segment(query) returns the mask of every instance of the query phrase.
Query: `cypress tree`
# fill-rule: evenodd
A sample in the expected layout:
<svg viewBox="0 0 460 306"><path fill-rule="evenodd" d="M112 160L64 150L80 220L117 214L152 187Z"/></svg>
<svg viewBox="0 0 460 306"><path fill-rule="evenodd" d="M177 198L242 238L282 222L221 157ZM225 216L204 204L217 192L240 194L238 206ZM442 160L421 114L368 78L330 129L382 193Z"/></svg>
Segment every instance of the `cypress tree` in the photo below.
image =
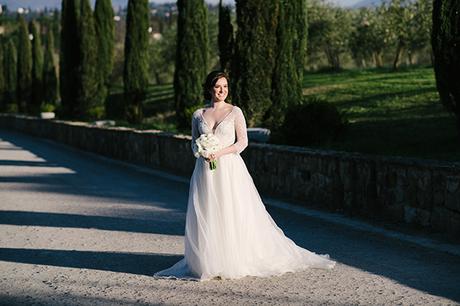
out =
<svg viewBox="0 0 460 306"><path fill-rule="evenodd" d="M236 0L237 22L238 30L236 35L235 54L233 58L232 69L232 100L241 107L246 114L249 126L253 126L261 123L265 114L272 104L271 100L273 68L275 64L276 52L276 33L278 22L279 6L279 2L275 0Z"/></svg>
<svg viewBox="0 0 460 306"><path fill-rule="evenodd" d="M299 103L302 99L303 93L303 74L305 66L305 56L307 52L307 39L308 33L307 10L307 0L297 0L292 2L292 6L290 12L295 16L294 31L294 38L292 39L293 49L293 55L295 64L294 68L296 75L296 81L294 84L294 90L295 94L293 104ZM285 19L289 18L289 13L285 15Z"/></svg>
<svg viewBox="0 0 460 306"><path fill-rule="evenodd" d="M80 0L62 0L61 17L61 34L59 74L60 82L59 81L60 87L61 103L62 109L60 115L67 118L71 118L76 114L77 104L76 98L77 96L77 89L76 85L78 81L79 67L79 45L77 31L78 27Z"/></svg>
<svg viewBox="0 0 460 306"><path fill-rule="evenodd" d="M16 93L17 85L17 56L15 44L14 44L12 38L7 42L6 47L4 60L5 78L5 104L10 104L17 105L17 97Z"/></svg>
<svg viewBox="0 0 460 306"><path fill-rule="evenodd" d="M53 12L53 19L51 23L51 27L53 35L54 47L54 49L60 50L60 29L61 17L62 17L58 9L55 9ZM68 0L64 0L62 1L66 1Z"/></svg>
<svg viewBox="0 0 460 306"><path fill-rule="evenodd" d="M95 18L96 34L98 42L98 57L97 55L98 62L97 66L98 66L99 83L100 87L98 91L101 100L104 101L107 97L113 65L115 32L114 31L114 14L111 2L111 0L96 0L95 9Z"/></svg>
<svg viewBox="0 0 460 306"><path fill-rule="evenodd" d="M435 0L433 6L433 13L432 46L434 57L434 68L437 88L440 96L441 101L447 110L455 114L456 118L458 134L460 139L460 0Z"/></svg>
<svg viewBox="0 0 460 306"><path fill-rule="evenodd" d="M301 103L304 60L306 49L307 26L306 21L306 5L305 0L283 0L280 4L279 16L277 34L277 53L273 76L272 93L272 104L269 110L265 115L265 124L273 129L279 128L284 120L284 115L289 105L297 104Z"/></svg>
<svg viewBox="0 0 460 306"><path fill-rule="evenodd" d="M76 85L77 91L77 110L76 114L77 118L86 119L93 119L103 116L103 101L99 100L98 91L99 85L97 71L97 49L94 18L89 0L80 0L80 15L78 26L78 32L77 39L79 43L79 63L78 64L79 72Z"/></svg>
<svg viewBox="0 0 460 306"><path fill-rule="evenodd" d="M43 93L45 102L51 104L56 104L58 97L58 82L54 60L53 54L54 46L53 32L50 28L47 33L45 52L44 58L43 81Z"/></svg>
<svg viewBox="0 0 460 306"><path fill-rule="evenodd" d="M32 42L32 87L31 98L30 111L33 113L38 113L40 109L40 106L43 100L43 53L40 36L39 32L37 28L37 24L33 21L29 22L29 30L33 37Z"/></svg>
<svg viewBox="0 0 460 306"><path fill-rule="evenodd" d="M18 107L20 112L25 112L30 110L31 89L32 85L32 59L31 44L29 39L29 35L26 22L23 16L19 14L18 18L19 26L17 65L17 97Z"/></svg>
<svg viewBox="0 0 460 306"><path fill-rule="evenodd" d="M6 88L6 81L5 76L6 72L4 66L4 53L5 47L2 39L0 39L0 111L1 111L5 110L6 106L5 94Z"/></svg>
<svg viewBox="0 0 460 306"><path fill-rule="evenodd" d="M229 72L231 63L231 60L233 55L234 41L233 26L231 22L231 12L229 6L222 6L222 0L220 0L219 5L219 27L218 40L220 59L221 70Z"/></svg>
<svg viewBox="0 0 460 306"><path fill-rule="evenodd" d="M125 105L126 108L125 113L128 121L134 123L140 123L143 117L142 108L142 101L144 100L148 83L148 36L149 12L147 0L129 0L126 25L125 50L124 81Z"/></svg>
<svg viewBox="0 0 460 306"><path fill-rule="evenodd" d="M203 0L178 0L177 5L178 11L177 30L176 63L174 77L175 104L177 121L180 128L185 128L190 126L191 116L196 109L201 105L203 100L202 93L202 88L207 72L208 37L207 28L207 9Z"/></svg>

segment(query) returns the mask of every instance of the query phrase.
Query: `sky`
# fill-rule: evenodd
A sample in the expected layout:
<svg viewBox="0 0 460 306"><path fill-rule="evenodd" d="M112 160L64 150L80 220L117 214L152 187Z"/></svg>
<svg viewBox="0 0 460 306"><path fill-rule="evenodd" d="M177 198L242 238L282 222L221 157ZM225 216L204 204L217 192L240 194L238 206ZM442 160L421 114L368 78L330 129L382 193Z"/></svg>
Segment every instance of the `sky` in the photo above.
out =
<svg viewBox="0 0 460 306"><path fill-rule="evenodd" d="M6 4L11 11L16 11L18 7L30 7L33 9L43 9L44 7L55 8L60 8L61 4L61 0L0 0L0 4ZM360 1L358 0L330 0L333 2L341 6L350 6ZM175 0L149 0L149 2L153 2L161 4L162 3L168 3L175 2ZM111 2L120 4L121 3L127 3L127 0L114 0ZM208 3L213 4L218 4L219 0L204 0ZM227 4L234 4L235 0L222 0ZM95 0L91 0L92 3Z"/></svg>

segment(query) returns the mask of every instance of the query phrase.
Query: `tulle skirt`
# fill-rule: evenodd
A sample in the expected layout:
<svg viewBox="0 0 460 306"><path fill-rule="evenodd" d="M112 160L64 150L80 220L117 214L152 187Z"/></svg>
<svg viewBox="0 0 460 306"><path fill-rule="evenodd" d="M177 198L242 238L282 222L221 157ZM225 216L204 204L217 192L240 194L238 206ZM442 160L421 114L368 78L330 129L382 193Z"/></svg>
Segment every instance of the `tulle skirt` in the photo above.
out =
<svg viewBox="0 0 460 306"><path fill-rule="evenodd" d="M270 276L312 268L322 268L329 269L334 267L335 262L329 259L329 255L319 255L297 246L292 240L286 237L267 212L243 160L239 154L228 154L218 158L217 169L209 170L209 164L202 158L197 159L190 183L185 232L185 251L183 259L168 269L155 273L156 277L169 277L200 280L208 280L213 278L234 279L246 276Z"/></svg>

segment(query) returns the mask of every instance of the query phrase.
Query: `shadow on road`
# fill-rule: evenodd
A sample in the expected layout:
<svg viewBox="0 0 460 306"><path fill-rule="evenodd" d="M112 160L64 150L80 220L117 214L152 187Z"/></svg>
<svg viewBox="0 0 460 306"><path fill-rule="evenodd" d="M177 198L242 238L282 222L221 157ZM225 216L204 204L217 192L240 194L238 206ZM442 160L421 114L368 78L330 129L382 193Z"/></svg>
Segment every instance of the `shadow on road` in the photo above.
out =
<svg viewBox="0 0 460 306"><path fill-rule="evenodd" d="M460 257L423 248L401 241L366 232L354 230L347 227L292 213L283 209L272 207L268 207L269 212L288 237L292 239L300 246L320 254L329 254L335 260L343 264L394 280L399 283L437 296L442 296L460 302L460 291L458 287L460 280Z"/></svg>
<svg viewBox="0 0 460 306"><path fill-rule="evenodd" d="M88 201L98 199L111 201L115 204L105 210L104 205L99 206L104 216L83 215L54 212L8 211L0 211L0 224L24 226L41 226L103 229L104 230L183 235L185 206L187 201L187 185L168 180L110 164L51 143L13 132L0 130L0 138L23 148L46 160L49 164L70 169L74 173L9 176L0 177L0 183L23 183L27 189L44 192L77 195L88 197ZM290 238L303 247L320 254L328 253L335 260L346 265L388 278L407 286L435 295L460 301L460 292L457 287L460 282L460 258L408 245L403 243L310 218L280 209L268 208L276 222ZM179 260L180 256L172 255L31 249L10 248L0 248L0 260L15 262L102 270L147 275L167 267ZM146 209L128 209L116 206L116 203L144 205Z"/></svg>
<svg viewBox="0 0 460 306"><path fill-rule="evenodd" d="M0 260L12 262L55 266L71 268L76 268L93 269L151 276L156 272L172 265L184 257L182 256L168 254L136 253L102 252L90 251L64 250L40 249L8 248L0 248Z"/></svg>
<svg viewBox="0 0 460 306"><path fill-rule="evenodd" d="M59 167L55 164L52 164L48 162L44 161L26 161L20 160L22 161L14 160L0 160L0 166L15 166L40 167ZM4 150L5 149L0 149L0 150Z"/></svg>
<svg viewBox="0 0 460 306"><path fill-rule="evenodd" d="M26 167L31 166L44 168L39 172L33 175L0 175L0 183L21 183L30 184L29 189L35 191L92 197L97 197L103 200L110 200L145 204L185 212L187 200L188 187L184 184L175 184L175 188L171 189L171 182L162 178L139 172L126 167L116 166L104 161L99 160L80 151L71 149L66 146L12 131L0 129L0 141L11 143L11 148L4 145L0 146L0 151L17 148L30 152L43 160L39 161L27 160L0 160L0 166Z"/></svg>
<svg viewBox="0 0 460 306"><path fill-rule="evenodd" d="M101 216L40 212L16 211L0 211L0 224L27 226L42 226L51 227L99 229L102 230L121 231L141 233L150 233L168 235L184 235L185 224L182 219L177 219L172 220L165 216L169 214L165 212L158 212L147 219L130 218L126 218L107 216Z"/></svg>

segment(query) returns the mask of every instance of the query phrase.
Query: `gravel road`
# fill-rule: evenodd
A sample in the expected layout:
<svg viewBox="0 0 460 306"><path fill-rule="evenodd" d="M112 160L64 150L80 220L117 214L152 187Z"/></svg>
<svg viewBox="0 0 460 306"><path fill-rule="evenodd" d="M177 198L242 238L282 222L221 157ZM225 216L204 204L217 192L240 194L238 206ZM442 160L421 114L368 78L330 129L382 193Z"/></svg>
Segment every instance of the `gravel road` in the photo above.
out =
<svg viewBox="0 0 460 306"><path fill-rule="evenodd" d="M239 280L215 280L203 282L155 279L151 275L181 259L188 184L105 160L53 142L6 130L0 130L0 304L5 305L460 305L460 257L371 233L360 231L275 207L268 208L275 221L297 244L317 253L328 253L339 264L331 271L315 269L268 278L247 277Z"/></svg>

